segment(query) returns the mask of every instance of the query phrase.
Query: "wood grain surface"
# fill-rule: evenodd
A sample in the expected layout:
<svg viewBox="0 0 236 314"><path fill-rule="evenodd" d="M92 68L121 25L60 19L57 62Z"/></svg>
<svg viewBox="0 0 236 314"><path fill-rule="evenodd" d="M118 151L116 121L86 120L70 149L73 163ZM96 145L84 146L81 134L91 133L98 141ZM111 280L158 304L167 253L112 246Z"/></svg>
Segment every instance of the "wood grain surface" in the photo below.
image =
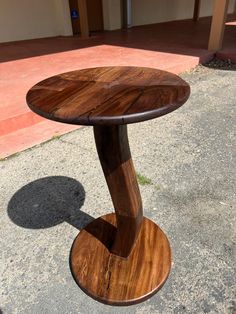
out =
<svg viewBox="0 0 236 314"><path fill-rule="evenodd" d="M163 115L176 109L182 105L188 99L190 92L190 88L188 84L178 76L164 71L148 68L123 66L125 67L105 67L86 69L60 74L42 81L31 88L27 94L27 103L33 111L46 118L66 123L85 125L93 125L102 124L108 125L133 123L150 119Z"/></svg>
<svg viewBox="0 0 236 314"><path fill-rule="evenodd" d="M27 103L33 111L49 119L68 123L94 126L94 133L97 150L101 164L114 206L115 214L106 215L95 220L79 233L72 247L70 259L71 269L75 280L84 291L95 299L105 303L117 305L127 305L137 303L148 298L162 287L168 276L171 265L171 253L168 240L165 235L157 225L143 216L142 202L129 147L126 124L142 121L160 116L172 111L180 106L189 98L190 88L188 84L176 75L163 71L148 68L128 67L104 67L80 70L62 74L49 78L37 84L28 91L27 98Z"/></svg>
<svg viewBox="0 0 236 314"><path fill-rule="evenodd" d="M101 302L113 305L129 305L141 302L147 299L161 288L165 282L169 274L171 266L171 253L168 240L163 232L157 225L147 218L144 218L139 235L130 256L126 259L110 253L110 247L115 237L116 225L116 218L115 214L108 214L95 220L79 233L72 246L70 258L70 264L72 273L76 281L83 291L92 297Z"/></svg>
<svg viewBox="0 0 236 314"><path fill-rule="evenodd" d="M139 232L143 217L142 202L135 172L131 156L129 145L126 125L102 126L94 126L94 133L97 150L114 206L117 218L117 229L115 238L111 248L111 252L123 257L128 257L132 249Z"/></svg>

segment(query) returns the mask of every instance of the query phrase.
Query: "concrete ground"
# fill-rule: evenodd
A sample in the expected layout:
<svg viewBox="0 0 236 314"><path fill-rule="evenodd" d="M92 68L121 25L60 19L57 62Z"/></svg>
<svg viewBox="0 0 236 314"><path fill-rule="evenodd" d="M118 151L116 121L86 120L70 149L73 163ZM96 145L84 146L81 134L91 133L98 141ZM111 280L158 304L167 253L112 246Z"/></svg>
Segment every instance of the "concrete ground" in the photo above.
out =
<svg viewBox="0 0 236 314"><path fill-rule="evenodd" d="M236 170L235 159L235 126L236 72L232 70L215 70L201 67L196 71L182 75L191 85L192 91L191 98L182 108L161 118L129 126L130 144L137 172L152 180L141 186L145 215L160 225L168 236L173 252L173 265L170 277L162 289L148 301L134 306L126 307L115 307L104 305L95 301L82 292L73 279L69 267L69 254L72 243L79 230L94 218L112 211L112 205L98 160L93 139L92 128L85 127L9 158L0 162L0 279L0 311L5 314L90 313L98 314L111 313L152 313L157 314L198 313L236 313L236 226L235 203Z"/></svg>

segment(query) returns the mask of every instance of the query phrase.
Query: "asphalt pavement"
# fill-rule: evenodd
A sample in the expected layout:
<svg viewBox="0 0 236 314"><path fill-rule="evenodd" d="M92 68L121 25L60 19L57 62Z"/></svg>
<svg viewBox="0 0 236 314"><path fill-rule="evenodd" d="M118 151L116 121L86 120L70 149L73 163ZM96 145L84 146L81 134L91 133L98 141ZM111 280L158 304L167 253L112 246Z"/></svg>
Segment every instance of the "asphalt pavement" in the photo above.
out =
<svg viewBox="0 0 236 314"><path fill-rule="evenodd" d="M200 67L194 71L182 74L183 78L190 83L192 92L190 98L186 104L176 111L163 117L145 122L128 126L131 151L136 171L147 180L140 180L140 185L145 215L159 225L166 233L170 241L173 254L173 265L168 281L158 293L148 300L140 304L127 307L116 307L102 304L90 298L76 285L69 268L69 255L72 243L80 229L95 218L114 210L97 156L91 127L85 127L27 150L0 162L0 313L7 314L77 314L134 313L139 314L150 313L154 314L205 313L236 314L236 221L235 198L236 174L236 136L235 132L236 120L235 110L236 98L236 73L233 69L217 70Z"/></svg>

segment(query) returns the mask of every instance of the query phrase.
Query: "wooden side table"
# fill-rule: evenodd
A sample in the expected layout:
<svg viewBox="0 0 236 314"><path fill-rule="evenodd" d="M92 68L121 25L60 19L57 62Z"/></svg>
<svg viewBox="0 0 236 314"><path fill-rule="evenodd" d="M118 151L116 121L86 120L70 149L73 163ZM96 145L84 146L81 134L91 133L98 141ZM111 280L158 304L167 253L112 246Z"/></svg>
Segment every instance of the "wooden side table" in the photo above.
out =
<svg viewBox="0 0 236 314"><path fill-rule="evenodd" d="M30 89L27 95L27 103L33 111L46 118L65 123L93 126L97 150L116 213L111 213L96 219L79 233L73 244L70 257L71 269L74 278L83 291L100 302L115 305L127 305L140 302L148 298L160 289L167 279L171 266L171 252L168 240L163 231L153 222L143 216L142 203L138 185L129 147L127 132L127 124L143 121L161 116L176 109L186 102L190 93L190 88L188 84L176 75L163 71L148 68L132 67L101 67L81 70L60 74L42 81Z"/></svg>

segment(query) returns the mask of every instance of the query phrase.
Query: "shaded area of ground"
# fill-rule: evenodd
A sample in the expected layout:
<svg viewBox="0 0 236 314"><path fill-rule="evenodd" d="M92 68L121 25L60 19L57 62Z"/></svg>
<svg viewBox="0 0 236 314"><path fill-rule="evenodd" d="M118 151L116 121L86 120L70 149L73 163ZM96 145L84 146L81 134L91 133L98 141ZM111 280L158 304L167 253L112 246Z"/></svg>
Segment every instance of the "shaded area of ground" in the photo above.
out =
<svg viewBox="0 0 236 314"><path fill-rule="evenodd" d="M216 57L211 60L203 65L203 66L208 67L213 69L228 70L236 70L236 63L234 63L230 60L232 59L223 60Z"/></svg>
<svg viewBox="0 0 236 314"><path fill-rule="evenodd" d="M141 190L145 215L160 225L168 236L173 252L173 265L170 277L160 292L147 301L138 305L120 308L103 305L91 299L80 290L73 280L69 267L69 254L72 243L79 230L94 218L112 211L112 205L95 150L92 128L86 127L21 153L19 155L0 162L0 255L0 306L4 314L17 313L31 314L44 313L92 313L96 314L113 313L150 313L154 314L203 313L235 314L236 310L236 226L235 203L235 125L236 71L223 71L200 67L192 73L188 73L181 75L190 83L192 90L191 98L182 108L159 119L129 126L130 144L137 172L145 178L145 185L141 185Z"/></svg>

